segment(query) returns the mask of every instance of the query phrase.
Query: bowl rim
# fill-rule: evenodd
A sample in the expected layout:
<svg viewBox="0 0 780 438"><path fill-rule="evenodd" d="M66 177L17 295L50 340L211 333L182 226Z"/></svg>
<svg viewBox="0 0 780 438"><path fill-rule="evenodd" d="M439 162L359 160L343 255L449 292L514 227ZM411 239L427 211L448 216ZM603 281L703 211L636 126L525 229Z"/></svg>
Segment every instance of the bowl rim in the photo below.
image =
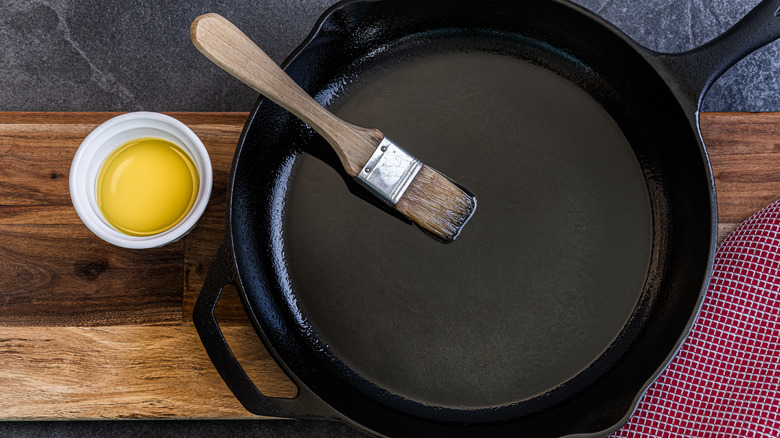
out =
<svg viewBox="0 0 780 438"><path fill-rule="evenodd" d="M211 161L207 150L196 134L186 125L173 117L160 113L144 111L136 111L115 116L99 125L86 136L78 148L71 163L69 178L69 189L72 203L80 219L93 233L105 241L124 248L137 249L155 248L177 241L190 232L204 212L210 198L213 180ZM198 195L188 214L178 224L163 232L148 236L131 236L118 231L107 223L97 207L96 200L96 175L105 158L118 147L135 138L154 137L156 133L181 147L194 160L199 176Z"/></svg>

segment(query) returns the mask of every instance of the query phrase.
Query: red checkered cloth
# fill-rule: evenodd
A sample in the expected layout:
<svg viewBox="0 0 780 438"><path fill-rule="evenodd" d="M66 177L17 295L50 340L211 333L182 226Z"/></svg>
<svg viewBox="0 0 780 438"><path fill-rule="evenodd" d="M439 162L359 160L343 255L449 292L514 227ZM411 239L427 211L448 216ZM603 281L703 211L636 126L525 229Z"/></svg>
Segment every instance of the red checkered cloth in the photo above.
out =
<svg viewBox="0 0 780 438"><path fill-rule="evenodd" d="M671 437L780 437L780 199L738 226L718 248L711 282L699 316L689 336L668 368L648 390L632 419L612 437L648 438Z"/></svg>

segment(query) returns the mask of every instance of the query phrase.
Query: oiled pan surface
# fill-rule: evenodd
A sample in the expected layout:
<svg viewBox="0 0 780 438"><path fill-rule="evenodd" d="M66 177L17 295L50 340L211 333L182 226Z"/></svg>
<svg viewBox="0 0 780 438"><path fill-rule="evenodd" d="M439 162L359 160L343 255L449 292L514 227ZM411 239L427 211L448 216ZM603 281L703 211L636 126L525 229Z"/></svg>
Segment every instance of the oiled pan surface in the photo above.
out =
<svg viewBox="0 0 780 438"><path fill-rule="evenodd" d="M652 218L646 182L636 157L617 123L593 97L556 73L510 55L485 52L477 41L462 39L454 52L432 44L423 51L397 54L399 61L365 72L337 94L330 107L345 120L364 126L377 127L426 163L461 182L478 196L478 210L460 238L446 246L350 194L339 175L320 161L305 154L298 160L289 194L286 222L286 256L294 290L304 315L323 342L350 368L389 392L430 405L467 408L495 406L531 398L563 384L594 362L616 338L632 313L646 282L652 241Z"/></svg>
<svg viewBox="0 0 780 438"><path fill-rule="evenodd" d="M306 394L313 394L343 419L388 436L530 435L604 434L626 420L642 392L670 358L692 320L708 277L714 216L711 174L694 122L643 52L597 19L559 1L487 2L395 0L347 3L331 13L285 68L315 98L352 123L379 128L423 161L470 188L479 199L476 214L455 243L445 245L359 198L360 190L345 175L334 152L310 128L267 100L259 102L239 143L228 193L229 232L239 290L250 316L270 351Z"/></svg>

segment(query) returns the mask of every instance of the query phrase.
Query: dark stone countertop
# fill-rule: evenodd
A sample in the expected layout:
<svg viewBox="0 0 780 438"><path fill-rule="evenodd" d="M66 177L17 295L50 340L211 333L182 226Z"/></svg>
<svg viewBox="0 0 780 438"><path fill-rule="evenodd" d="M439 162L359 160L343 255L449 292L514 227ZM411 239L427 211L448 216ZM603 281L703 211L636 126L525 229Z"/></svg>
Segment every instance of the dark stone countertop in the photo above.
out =
<svg viewBox="0 0 780 438"><path fill-rule="evenodd" d="M319 15L335 1L329 0L286 1L280 0L219 2L206 0L155 2L147 1L6 0L0 6L0 111L124 111L139 110L162 111L249 111L257 97L255 93L214 66L191 46L188 30L193 19L204 12L218 12L233 21L264 48L275 61L281 62L306 36ZM694 47L718 35L744 15L759 0L653 0L629 3L615 0L577 0L580 4L604 17L644 46L661 52L680 52ZM780 45L772 43L740 62L718 81L705 99L704 111L780 111Z"/></svg>
<svg viewBox="0 0 780 438"><path fill-rule="evenodd" d="M215 67L190 45L188 29L193 19L204 12L218 12L233 21L265 49L279 63L304 39L317 18L334 0L267 0L257 1L173 0L164 2L100 0L3 0L0 4L0 111L250 111L257 94ZM757 4L759 0L648 0L640 3L614 0L576 0L580 4L605 18L644 46L661 52L678 52L693 48L720 34ZM307 421L242 421L11 422L0 422L0 436L32 437L109 436L211 437L224 436L243 437L364 436L342 424ZM704 111L780 111L780 46L776 42L752 54L725 74L714 86L704 101Z"/></svg>

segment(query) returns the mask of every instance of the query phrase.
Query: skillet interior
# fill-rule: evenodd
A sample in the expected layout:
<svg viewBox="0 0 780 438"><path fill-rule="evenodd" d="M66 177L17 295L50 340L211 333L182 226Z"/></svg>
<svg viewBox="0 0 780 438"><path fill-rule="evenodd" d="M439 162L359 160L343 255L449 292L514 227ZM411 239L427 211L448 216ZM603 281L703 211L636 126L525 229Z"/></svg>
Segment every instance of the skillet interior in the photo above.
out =
<svg viewBox="0 0 780 438"><path fill-rule="evenodd" d="M446 174L455 176L478 195L479 208L466 233L453 244L442 245L349 193L339 175L321 161L304 154L297 165L290 191L285 227L286 253L293 286L303 315L333 353L367 379L396 394L425 403L451 407L484 408L533 398L570 380L597 359L615 339L636 306L649 266L652 225L649 198L641 169L617 124L590 96L552 72L508 55L485 52L486 37L474 40L463 38L427 44L423 52L390 55L401 62L359 75L331 104L337 114L361 126L381 126L385 134Z"/></svg>
<svg viewBox="0 0 780 438"><path fill-rule="evenodd" d="M381 433L461 431L453 421L482 425L492 430L535 431L544 423L544 435L603 431L625 416L635 398L674 349L693 312L706 274L712 212L705 158L687 118L668 89L631 46L600 23L556 2L527 3L480 2L479 17L464 3L381 2L351 4L334 12L312 42L291 62L287 70L307 90L353 122L379 127L422 159L474 189L480 202L478 213L453 245L436 244L418 231L353 198L331 168L299 152L304 151L335 167L335 157L315 134L272 104L261 103L251 118L236 157L230 201L230 223L244 303L276 354L303 383L350 419ZM387 103L377 107L375 94Z"/></svg>

